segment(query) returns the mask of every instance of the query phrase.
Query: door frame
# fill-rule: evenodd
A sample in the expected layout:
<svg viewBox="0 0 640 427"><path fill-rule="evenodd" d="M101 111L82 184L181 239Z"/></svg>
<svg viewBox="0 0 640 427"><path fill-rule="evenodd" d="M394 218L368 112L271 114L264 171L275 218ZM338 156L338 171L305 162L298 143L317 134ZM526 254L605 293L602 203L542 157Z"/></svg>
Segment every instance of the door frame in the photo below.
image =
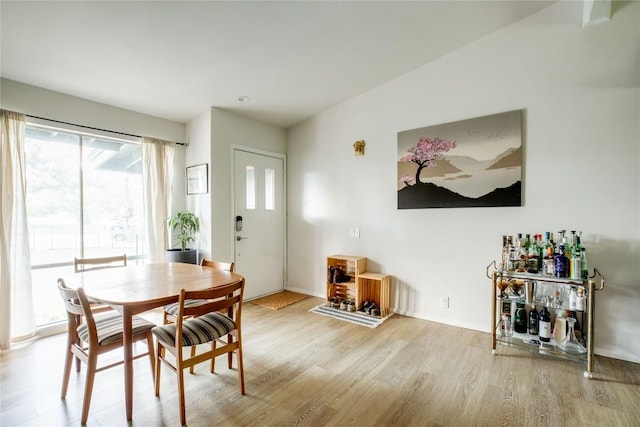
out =
<svg viewBox="0 0 640 427"><path fill-rule="evenodd" d="M281 159L283 163L283 234L283 290L288 289L288 243L287 236L288 226L287 203L287 159L286 154L269 151L239 144L230 144L230 169L231 189L230 194L231 198L230 209L230 218L229 237L232 243L232 257L234 264L236 261L235 256L236 256L235 221L235 152L239 151Z"/></svg>

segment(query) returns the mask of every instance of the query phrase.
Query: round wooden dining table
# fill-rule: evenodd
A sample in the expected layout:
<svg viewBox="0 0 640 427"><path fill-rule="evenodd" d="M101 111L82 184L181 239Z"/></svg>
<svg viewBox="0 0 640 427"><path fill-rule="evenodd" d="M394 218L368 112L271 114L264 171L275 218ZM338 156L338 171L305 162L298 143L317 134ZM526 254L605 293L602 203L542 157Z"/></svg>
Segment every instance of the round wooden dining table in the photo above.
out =
<svg viewBox="0 0 640 427"><path fill-rule="evenodd" d="M101 303L109 305L122 314L125 385L125 400L127 421L131 421L133 412L133 359L132 336L132 317L137 314L178 301L181 288L189 291L207 289L232 283L242 280L242 275L198 265L179 263L153 263L79 273L64 279L70 288L83 287L88 297Z"/></svg>

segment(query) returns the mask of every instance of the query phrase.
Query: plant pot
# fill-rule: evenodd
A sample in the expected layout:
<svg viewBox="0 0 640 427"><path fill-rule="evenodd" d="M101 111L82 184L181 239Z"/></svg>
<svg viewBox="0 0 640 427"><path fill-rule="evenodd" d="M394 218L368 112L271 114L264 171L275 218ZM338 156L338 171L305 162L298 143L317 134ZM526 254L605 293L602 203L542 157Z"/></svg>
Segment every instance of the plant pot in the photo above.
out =
<svg viewBox="0 0 640 427"><path fill-rule="evenodd" d="M183 251L178 248L176 249L169 249L165 251L165 261L170 262L178 262L192 264L198 264L198 249L187 249Z"/></svg>

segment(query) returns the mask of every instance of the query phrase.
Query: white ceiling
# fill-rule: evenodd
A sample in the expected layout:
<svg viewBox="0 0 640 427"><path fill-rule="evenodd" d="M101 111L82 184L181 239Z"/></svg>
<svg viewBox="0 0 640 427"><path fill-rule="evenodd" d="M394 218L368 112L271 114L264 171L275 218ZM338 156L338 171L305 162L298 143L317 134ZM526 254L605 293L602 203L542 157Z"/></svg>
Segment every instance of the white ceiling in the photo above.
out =
<svg viewBox="0 0 640 427"><path fill-rule="evenodd" d="M102 103L181 122L187 122L214 106L284 127L289 127L341 102L406 73L550 5L547 1L369 1L217 2L212 1L72 2L28 2L2 0L1 5L1 75L5 78ZM250 102L238 103L238 96L249 96Z"/></svg>

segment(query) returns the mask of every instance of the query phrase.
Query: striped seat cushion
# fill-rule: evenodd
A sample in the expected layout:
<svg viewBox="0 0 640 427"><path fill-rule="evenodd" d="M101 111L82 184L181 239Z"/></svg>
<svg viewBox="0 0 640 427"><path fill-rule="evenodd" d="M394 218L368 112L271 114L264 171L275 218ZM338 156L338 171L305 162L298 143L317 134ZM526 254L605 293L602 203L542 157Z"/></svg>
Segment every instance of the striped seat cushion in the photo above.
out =
<svg viewBox="0 0 640 427"><path fill-rule="evenodd" d="M98 344L102 346L117 342L122 340L122 316L118 313L114 311L94 316L98 338ZM146 332L157 325L137 316L134 316L132 322L133 336ZM78 336L85 342L89 341L88 325L82 324L77 329Z"/></svg>
<svg viewBox="0 0 640 427"><path fill-rule="evenodd" d="M236 329L236 324L232 319L225 315L218 312L213 312L201 316L184 321L182 334L183 346L191 346L209 342L221 337L230 332ZM176 324L169 324L167 325L157 326L152 329L152 332L159 340L172 346L175 345L176 331Z"/></svg>
<svg viewBox="0 0 640 427"><path fill-rule="evenodd" d="M179 311L179 302L174 303L170 304L164 306L164 310L167 314L175 316L177 316ZM185 307L191 307L200 305L206 301L201 299L200 299L197 299L193 300L185 300Z"/></svg>

